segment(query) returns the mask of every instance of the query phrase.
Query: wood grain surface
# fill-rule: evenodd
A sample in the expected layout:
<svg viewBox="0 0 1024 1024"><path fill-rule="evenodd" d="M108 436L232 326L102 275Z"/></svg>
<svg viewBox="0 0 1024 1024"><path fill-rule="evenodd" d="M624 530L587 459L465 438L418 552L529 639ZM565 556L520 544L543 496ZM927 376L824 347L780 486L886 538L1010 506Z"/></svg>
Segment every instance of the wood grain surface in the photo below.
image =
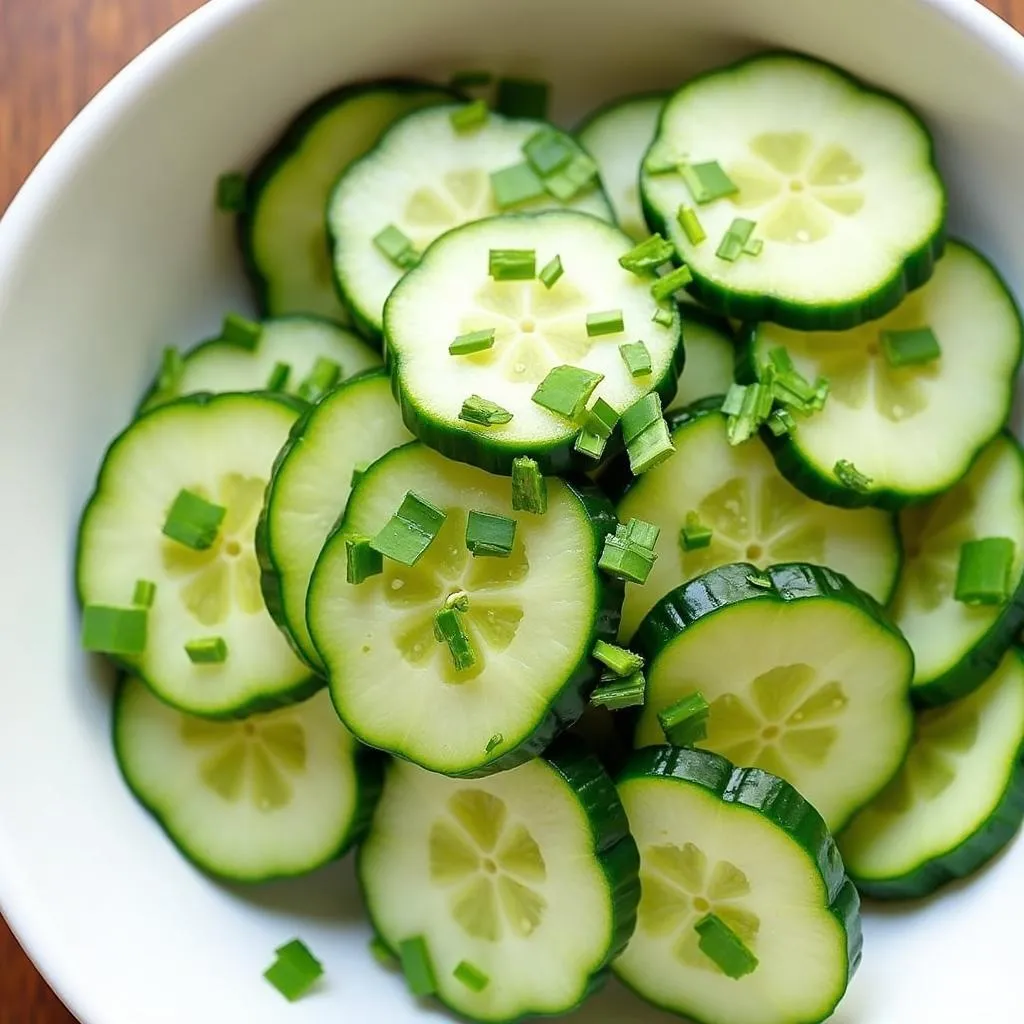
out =
<svg viewBox="0 0 1024 1024"><path fill-rule="evenodd" d="M95 92L146 45L181 18L202 4L202 0L0 0L0 213L6 208L16 191L48 146ZM0 1024L76 1024L74 1019L56 998L19 948L13 936L0 919ZM987 6L1024 31L1024 0L985 0Z"/></svg>

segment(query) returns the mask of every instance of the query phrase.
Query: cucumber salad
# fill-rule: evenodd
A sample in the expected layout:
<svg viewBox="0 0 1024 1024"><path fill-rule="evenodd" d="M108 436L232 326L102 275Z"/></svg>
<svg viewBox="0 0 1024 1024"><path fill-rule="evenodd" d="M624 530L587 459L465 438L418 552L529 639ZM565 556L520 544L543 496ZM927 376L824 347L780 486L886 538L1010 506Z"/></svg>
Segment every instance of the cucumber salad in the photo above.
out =
<svg viewBox="0 0 1024 1024"><path fill-rule="evenodd" d="M412 997L436 999L458 1017L493 1024L573 1011L613 974L643 1001L700 1024L816 1024L834 1014L862 958L861 899L921 898L977 870L1017 835L1024 806L1024 450L1006 428L1022 346L1021 313L996 268L967 240L946 238L946 195L928 128L902 101L811 57L772 52L600 108L573 133L548 121L547 83L464 71L445 84L393 79L344 86L306 107L250 173L226 173L216 185L218 215L234 217L257 312L228 312L216 338L164 353L131 421L107 448L80 524L76 568L84 647L118 667L113 750L127 785L186 858L213 878L252 883L307 874L352 849L376 959L402 972ZM264 978L289 1001L308 995L327 965L296 936L276 950Z"/></svg>

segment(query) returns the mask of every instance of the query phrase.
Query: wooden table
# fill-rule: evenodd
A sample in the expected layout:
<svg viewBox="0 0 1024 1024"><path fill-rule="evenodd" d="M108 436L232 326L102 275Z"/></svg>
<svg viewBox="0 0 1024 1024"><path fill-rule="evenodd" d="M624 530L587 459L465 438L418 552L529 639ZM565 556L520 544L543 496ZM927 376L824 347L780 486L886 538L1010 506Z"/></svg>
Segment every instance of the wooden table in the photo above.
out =
<svg viewBox="0 0 1024 1024"><path fill-rule="evenodd" d="M5 208L37 160L88 99L131 58L172 24L202 4L202 0L0 0L0 212ZM5 1024L75 1024L74 1019L55 997L21 951L11 933L0 920L0 1023ZM985 0L986 5L1024 31L1024 0Z"/></svg>

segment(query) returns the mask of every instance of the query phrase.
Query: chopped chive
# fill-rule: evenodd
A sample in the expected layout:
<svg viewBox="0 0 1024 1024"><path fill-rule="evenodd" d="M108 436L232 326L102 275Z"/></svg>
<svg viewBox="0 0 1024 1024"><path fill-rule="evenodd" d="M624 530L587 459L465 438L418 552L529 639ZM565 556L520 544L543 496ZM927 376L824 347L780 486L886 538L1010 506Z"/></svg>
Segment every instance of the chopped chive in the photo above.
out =
<svg viewBox="0 0 1024 1024"><path fill-rule="evenodd" d="M532 168L542 177L547 177L562 169L571 161L576 153L576 148L565 135L553 128L542 128L533 134L523 145L523 152Z"/></svg>
<svg viewBox="0 0 1024 1024"><path fill-rule="evenodd" d="M465 422L480 426L488 427L507 424L513 419L513 414L496 403L477 395L472 395L464 400L458 418Z"/></svg>
<svg viewBox="0 0 1024 1024"><path fill-rule="evenodd" d="M746 218L735 218L723 236L716 251L716 257L734 263L744 251L756 226L757 223Z"/></svg>
<svg viewBox="0 0 1024 1024"><path fill-rule="evenodd" d="M771 432L776 437L780 437L785 436L793 432L796 428L796 423L788 410L781 408L774 411L766 420L766 424Z"/></svg>
<svg viewBox="0 0 1024 1024"><path fill-rule="evenodd" d="M133 594L132 603L134 607L148 608L152 607L155 597L156 589L156 584L152 581L144 579L139 579L136 583Z"/></svg>
<svg viewBox="0 0 1024 1024"><path fill-rule="evenodd" d="M713 536L713 530L701 522L698 515L694 510L686 513L684 524L680 531L680 544L683 550L687 552L706 548L710 546Z"/></svg>
<svg viewBox="0 0 1024 1024"><path fill-rule="evenodd" d="M734 392L731 387L726 397L730 409L735 407L737 394L741 404L738 412L728 414L727 427L727 438L730 445L735 446L745 442L756 433L771 407L772 395L771 389L761 384L751 384L742 388L742 392Z"/></svg>
<svg viewBox="0 0 1024 1024"><path fill-rule="evenodd" d="M536 278L536 250L502 249L489 249L488 272L491 278L497 281L524 280L531 280Z"/></svg>
<svg viewBox="0 0 1024 1024"><path fill-rule="evenodd" d="M745 244L742 250L744 254L756 257L760 255L763 249L764 245L763 239L757 238L750 238Z"/></svg>
<svg viewBox="0 0 1024 1024"><path fill-rule="evenodd" d="M194 639L186 642L184 648L189 660L194 664L221 664L227 660L228 650L225 640L219 636L213 636Z"/></svg>
<svg viewBox="0 0 1024 1024"><path fill-rule="evenodd" d="M772 589L773 584L771 578L764 574L756 573L758 574L747 574L746 581L751 585L764 590Z"/></svg>
<svg viewBox="0 0 1024 1024"><path fill-rule="evenodd" d="M393 224L389 224L374 236L373 241L374 246L389 260L400 269L407 269L415 264L419 259L411 240L397 227Z"/></svg>
<svg viewBox="0 0 1024 1024"><path fill-rule="evenodd" d="M271 391L280 391L284 390L288 381L291 370L290 364L283 362L277 362L268 377L266 385L266 390Z"/></svg>
<svg viewBox="0 0 1024 1024"><path fill-rule="evenodd" d="M619 346L620 355L632 378L648 375L652 372L652 363L649 351L643 341L625 343Z"/></svg>
<svg viewBox="0 0 1024 1024"><path fill-rule="evenodd" d="M926 364L941 357L941 349L938 340L930 327L926 326L920 328L904 330L885 330L881 332L882 347L887 361L893 368Z"/></svg>
<svg viewBox="0 0 1024 1024"><path fill-rule="evenodd" d="M1015 555L1015 545L1012 539L1002 537L989 537L962 543L960 550L954 597L957 601L972 605L996 605L1004 603L1009 597L1011 589L1011 576Z"/></svg>
<svg viewBox="0 0 1024 1024"><path fill-rule="evenodd" d="M743 407L744 401L744 397L747 391L747 386L735 383L729 385L721 407L721 412L728 416L734 416L739 415Z"/></svg>
<svg viewBox="0 0 1024 1024"><path fill-rule="evenodd" d="M219 176L216 188L216 205L218 210L228 213L240 213L245 211L247 204L247 188L245 175L239 172L228 172Z"/></svg>
<svg viewBox="0 0 1024 1024"><path fill-rule="evenodd" d="M696 204L703 205L721 198L737 194L740 190L716 160L697 164L683 164L678 168Z"/></svg>
<svg viewBox="0 0 1024 1024"><path fill-rule="evenodd" d="M468 611L470 604L470 599L469 595L466 591L461 590L451 593L445 600L445 607L456 609L461 612Z"/></svg>
<svg viewBox="0 0 1024 1024"><path fill-rule="evenodd" d="M586 332L589 337L596 337L605 335L622 333L625 329L622 309L617 309L592 313L588 313L586 317Z"/></svg>
<svg viewBox="0 0 1024 1024"><path fill-rule="evenodd" d="M582 428L574 440L574 450L594 460L600 460L603 456L609 439Z"/></svg>
<svg viewBox="0 0 1024 1024"><path fill-rule="evenodd" d="M516 520L497 514L470 510L467 521L465 540L467 549L476 557L492 556L497 557L510 557L516 533Z"/></svg>
<svg viewBox="0 0 1024 1024"><path fill-rule="evenodd" d="M681 266L654 281L651 286L651 294L656 301L661 302L669 298L692 281L692 274L688 266Z"/></svg>
<svg viewBox="0 0 1024 1024"><path fill-rule="evenodd" d="M512 497L511 503L513 510L524 511L540 515L545 514L547 510L547 494L546 481L536 461L526 455L513 459L511 483Z"/></svg>
<svg viewBox="0 0 1024 1024"><path fill-rule="evenodd" d="M663 308L658 308L652 317L652 322L656 323L664 327L671 327L674 322L674 318L673 314L670 310Z"/></svg>
<svg viewBox="0 0 1024 1024"><path fill-rule="evenodd" d="M488 976L470 963L464 960L456 966L452 975L467 988L476 993L480 993L486 989L490 980Z"/></svg>
<svg viewBox="0 0 1024 1024"><path fill-rule="evenodd" d="M489 754L501 744L504 742L502 733L496 733L490 737L485 747L485 753Z"/></svg>
<svg viewBox="0 0 1024 1024"><path fill-rule="evenodd" d="M315 983L324 973L322 965L302 942L297 939L276 950L276 962L264 972L264 978L272 985L290 1002L295 1002L309 991Z"/></svg>
<svg viewBox="0 0 1024 1024"><path fill-rule="evenodd" d="M552 259L541 269L538 275L539 278L544 285L546 289L550 290L554 285L563 275L564 270L559 254Z"/></svg>
<svg viewBox="0 0 1024 1024"><path fill-rule="evenodd" d="M625 525L620 524L616 531L625 541L653 551L661 532L660 527L640 519L630 518Z"/></svg>
<svg viewBox="0 0 1024 1024"><path fill-rule="evenodd" d="M769 351L767 361L760 370L761 380L770 386L775 400L790 408L806 414L822 410L829 392L829 382L824 378L819 378L813 385L797 370L787 349L778 345Z"/></svg>
<svg viewBox="0 0 1024 1024"><path fill-rule="evenodd" d="M598 180L598 165L587 153L577 149L571 161L559 171L545 177L543 181L546 191L561 202L566 203L577 197L581 193L595 186Z"/></svg>
<svg viewBox="0 0 1024 1024"><path fill-rule="evenodd" d="M336 362L320 355L309 373L299 386L297 392L299 398L312 404L317 402L336 385L342 374L342 367Z"/></svg>
<svg viewBox="0 0 1024 1024"><path fill-rule="evenodd" d="M783 346L775 346L768 353L768 359L780 375L784 375L797 372L788 349Z"/></svg>
<svg viewBox="0 0 1024 1024"><path fill-rule="evenodd" d="M236 345L250 351L254 351L259 341L263 329L261 324L237 314L232 313L225 316L222 324L221 339L230 344Z"/></svg>
<svg viewBox="0 0 1024 1024"><path fill-rule="evenodd" d="M706 240L706 233L695 210L691 207L680 205L677 214L677 221L687 237L688 241L695 246Z"/></svg>
<svg viewBox="0 0 1024 1024"><path fill-rule="evenodd" d="M428 949L422 936L416 936L399 943L398 950L400 965L410 990L417 998L434 994L437 989L436 980Z"/></svg>
<svg viewBox="0 0 1024 1024"><path fill-rule="evenodd" d="M708 913L693 926L699 937L699 947L709 959L713 961L728 978L737 979L753 972L759 965L758 959L728 925L714 913Z"/></svg>
<svg viewBox="0 0 1024 1024"><path fill-rule="evenodd" d="M591 406L582 412L581 424L584 430L606 440L610 437L619 420L619 414L609 403L599 396Z"/></svg>
<svg viewBox="0 0 1024 1024"><path fill-rule="evenodd" d="M184 360L179 350L172 346L166 346L163 351L160 371L157 379L156 390L157 394L177 394L184 371Z"/></svg>
<svg viewBox="0 0 1024 1024"><path fill-rule="evenodd" d="M213 545L227 511L224 507L207 501L202 496L183 488L177 495L167 515L162 531L165 536L194 550L206 550Z"/></svg>
<svg viewBox="0 0 1024 1024"><path fill-rule="evenodd" d="M658 713L657 717L667 742L675 747L691 747L698 741L706 738L709 706L702 693L698 691L682 698Z"/></svg>
<svg viewBox="0 0 1024 1024"><path fill-rule="evenodd" d="M507 117L546 120L549 98L549 85L546 81L511 77L503 77L498 80L496 105L498 110Z"/></svg>
<svg viewBox="0 0 1024 1024"><path fill-rule="evenodd" d="M541 198L547 194L545 184L528 163L523 162L490 173L490 180L495 203L501 211Z"/></svg>
<svg viewBox="0 0 1024 1024"><path fill-rule="evenodd" d="M383 572L383 557L381 553L373 548L368 538L357 537L345 540L346 560L346 579L349 584L360 584L368 578Z"/></svg>
<svg viewBox="0 0 1024 1024"><path fill-rule="evenodd" d="M386 967L394 967L397 963L397 959L388 946L379 935L374 935L368 944L371 954L377 962Z"/></svg>
<svg viewBox="0 0 1024 1024"><path fill-rule="evenodd" d="M540 383L531 397L533 402L557 414L573 420L577 419L595 389L603 378L603 374L593 372L579 367L563 364L552 369Z"/></svg>
<svg viewBox="0 0 1024 1024"><path fill-rule="evenodd" d="M612 711L643 705L645 701L646 681L641 671L637 671L625 678L612 678L604 680L590 695L591 705L605 708Z"/></svg>
<svg viewBox="0 0 1024 1024"><path fill-rule="evenodd" d="M142 607L122 608L102 605L89 604L84 607L82 626L82 645L85 650L113 655L136 655L144 652L147 639L148 608Z"/></svg>
<svg viewBox="0 0 1024 1024"><path fill-rule="evenodd" d="M350 481L350 489L354 490L365 474L368 467L365 465L357 465L353 469Z"/></svg>
<svg viewBox="0 0 1024 1024"><path fill-rule="evenodd" d="M593 657L607 667L617 678L624 678L632 675L642 669L644 665L644 660L642 656L626 649L602 640L597 640L591 653Z"/></svg>
<svg viewBox="0 0 1024 1024"><path fill-rule="evenodd" d="M628 252L619 258L619 264L625 269L633 273L640 274L655 270L670 261L675 254L675 247L659 234L655 233L645 240L637 244Z"/></svg>
<svg viewBox="0 0 1024 1024"><path fill-rule="evenodd" d="M407 566L415 565L436 537L447 517L444 512L410 490L406 494L398 510L370 542L370 546L382 555Z"/></svg>
<svg viewBox="0 0 1024 1024"><path fill-rule="evenodd" d="M853 490L863 493L869 491L873 482L871 478L862 473L849 460L841 459L835 463L833 471L840 483Z"/></svg>
<svg viewBox="0 0 1024 1024"><path fill-rule="evenodd" d="M450 120L455 131L461 134L478 130L485 125L489 117L489 109L487 103L484 99L478 99L450 111Z"/></svg>
<svg viewBox="0 0 1024 1024"><path fill-rule="evenodd" d="M635 475L639 475L666 460L675 450L662 414L660 396L655 392L650 392L637 401L624 412L621 419L623 438L629 458L631 470Z"/></svg>
<svg viewBox="0 0 1024 1024"><path fill-rule="evenodd" d="M492 82L493 78L492 72L480 69L467 69L454 72L448 82L453 90L461 90L486 86Z"/></svg>
<svg viewBox="0 0 1024 1024"><path fill-rule="evenodd" d="M599 568L610 575L631 582L641 584L645 583L656 560L654 553L637 545L631 545L612 535L607 535L598 564Z"/></svg>
<svg viewBox="0 0 1024 1024"><path fill-rule="evenodd" d="M449 346L449 354L454 355L463 355L472 354L490 349L495 344L496 328L489 328L466 333L458 336Z"/></svg>
<svg viewBox="0 0 1024 1024"><path fill-rule="evenodd" d="M462 613L456 608L445 605L434 614L434 635L437 642L446 644L456 671L464 671L476 664L476 654L471 640L462 621Z"/></svg>

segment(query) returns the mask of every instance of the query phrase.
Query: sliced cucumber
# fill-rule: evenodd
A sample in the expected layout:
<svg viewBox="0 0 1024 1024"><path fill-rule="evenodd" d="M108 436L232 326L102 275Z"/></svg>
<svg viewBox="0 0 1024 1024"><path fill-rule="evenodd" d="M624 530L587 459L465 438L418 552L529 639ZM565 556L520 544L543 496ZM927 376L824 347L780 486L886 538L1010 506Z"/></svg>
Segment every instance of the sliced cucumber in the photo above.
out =
<svg viewBox="0 0 1024 1024"><path fill-rule="evenodd" d="M556 733L580 716L595 672L589 656L595 640L616 630L622 590L597 571L596 564L605 536L616 523L609 503L554 478L547 480L548 509L545 515L518 514L513 552L507 558L471 556L464 541L469 510L512 516L510 480L448 461L418 443L392 451L370 467L353 492L339 528L330 536L315 566L307 600L307 624L328 673L332 696L342 719L362 742L403 756L431 770L453 775L486 774L516 765L542 751ZM383 572L357 585L346 583L346 539L374 536L384 527L410 490L448 514L434 542L412 569L386 558ZM466 592L470 604L463 617L477 657L472 668L457 671L445 645L434 638L434 615L450 595Z"/></svg>
<svg viewBox="0 0 1024 1024"><path fill-rule="evenodd" d="M222 338L211 339L200 344L183 355L181 375L168 386L155 381L143 401L140 412L182 396L199 392L252 391L267 389L279 364L289 367L283 385L273 388L295 397L319 358L328 360L340 366L339 379L344 379L381 365L380 356L356 335L323 318L295 315L266 320L262 323L259 338L253 348Z"/></svg>
<svg viewBox="0 0 1024 1024"><path fill-rule="evenodd" d="M757 769L740 769L713 753L656 746L635 753L617 786L640 852L642 896L634 938L613 967L618 977L648 1002L703 1024L813 1024L831 1016L860 961L862 940L858 897L821 815L786 782ZM759 961L754 971L738 978L729 977L701 948L695 924L712 912L735 933Z"/></svg>
<svg viewBox="0 0 1024 1024"><path fill-rule="evenodd" d="M648 660L646 701L637 726L635 745L641 748L664 741L657 714L696 690L711 704L706 737L700 745L741 764L758 767L789 780L816 808L835 831L891 781L902 762L911 738L913 719L908 696L914 661L910 648L876 602L832 570L801 564L776 565L764 571L743 563L718 568L674 590L656 604L640 626L633 644Z"/></svg>
<svg viewBox="0 0 1024 1024"><path fill-rule="evenodd" d="M706 315L698 308L685 303L680 306L686 359L684 370L679 379L676 395L666 409L666 413L680 410L713 396L724 395L733 382L736 351L731 329L728 322L716 317Z"/></svg>
<svg viewBox="0 0 1024 1024"><path fill-rule="evenodd" d="M294 429L275 463L256 533L256 547L262 570L262 591L268 609L305 661L319 671L323 665L310 636L305 617L306 596L313 567L327 537L344 510L352 487L353 474L366 468L388 451L412 439L402 424L385 373L373 373L349 381L325 397Z"/></svg>
<svg viewBox="0 0 1024 1024"><path fill-rule="evenodd" d="M418 266L407 274L387 303L385 318L388 353L404 420L414 434L445 456L507 474L515 456L531 454L547 471L560 472L574 465L594 466L593 461L572 451L580 426L531 400L538 383L557 365L569 364L604 375L594 392L620 412L653 389L667 402L674 394L682 359L678 317L668 326L651 321L658 307L650 291L652 279L623 271L617 260L632 244L618 228L575 211L494 217L451 232L432 246ZM494 249L533 249L540 267L558 254L565 271L550 290L539 280L492 280L488 273L488 252ZM484 427L459 419L464 400L473 395L481 396L513 414L510 423ZM450 356L447 346L460 334L490 327L497 331L493 347L469 356ZM644 340L651 357L652 373L632 378L619 351L620 343ZM588 337L587 313L620 309L625 325L624 333Z"/></svg>
<svg viewBox="0 0 1024 1024"><path fill-rule="evenodd" d="M417 111L401 119L384 135L377 147L349 168L336 185L327 210L328 229L332 242L335 279L360 327L371 336L380 336L385 300L405 272L380 252L372 239L391 224L408 236L417 252L423 252L437 237L458 226L499 213L489 175L524 161L523 144L542 128L556 131L542 121L507 118L492 112L484 126L472 132L458 133L451 124L451 105ZM574 198L567 206L612 221L609 202L598 188ZM552 197L532 202L530 211L563 206Z"/></svg>
<svg viewBox="0 0 1024 1024"><path fill-rule="evenodd" d="M657 525L661 530L655 549L658 557L645 585L627 584L619 635L628 640L655 603L673 588L713 568L733 562L749 561L763 568L783 561L801 561L833 567L881 602L887 601L896 583L900 562L900 546L893 516L879 510L844 511L819 504L802 495L780 475L765 447L756 440L732 447L726 438L726 418L720 411L708 410L685 416L671 432L676 451L668 460L636 479L618 505L617 512L622 522L634 517ZM681 531L692 511L712 533L710 546L687 551L681 541Z"/></svg>
<svg viewBox="0 0 1024 1024"><path fill-rule="evenodd" d="M921 704L937 705L969 694L992 673L1024 624L1024 453L1014 438L1002 433L988 445L966 475L952 490L928 503L907 508L899 518L906 558L892 604L893 616L914 650L916 667L912 697ZM1010 599L1001 605L969 605L956 600L954 595L961 547L965 542L990 537L1011 538L1015 546Z"/></svg>
<svg viewBox="0 0 1024 1024"><path fill-rule="evenodd" d="M666 99L666 93L633 96L618 100L594 112L577 130L576 134L582 144L597 161L606 192L614 210L617 222L624 231L638 242L650 235L640 202L639 179L641 161L655 136L660 115Z"/></svg>
<svg viewBox="0 0 1024 1024"><path fill-rule="evenodd" d="M1017 833L1024 818L1024 669L1019 651L1010 651L991 678L970 697L946 707L924 711L918 717L915 739L904 767L887 789L854 818L839 840L851 876L864 894L880 898L921 897L957 878L971 874L998 853Z"/></svg>
<svg viewBox="0 0 1024 1024"><path fill-rule="evenodd" d="M796 368L812 381L823 375L829 380L830 392L823 411L799 422L798 430L783 438L767 437L782 472L802 490L821 501L848 506L874 504L892 508L946 490L962 477L979 451L1004 424L1010 408L1022 345L1022 324L1016 303L993 267L971 247L951 241L930 282L908 296L895 311L883 319L843 332L801 333L762 323L751 332L741 361L740 378L750 381L777 346L787 349ZM882 341L883 332L908 330L930 326L941 348L941 356L930 363L894 368L887 362ZM840 481L834 467L845 459L870 479L869 485L854 489Z"/></svg>
<svg viewBox="0 0 1024 1024"><path fill-rule="evenodd" d="M83 514L78 541L77 586L82 604L128 606L138 579L156 583L155 599L149 610L145 652L123 660L163 701L184 712L212 717L235 717L305 698L322 685L296 657L268 613L262 599L253 536L263 494L273 462L298 414L293 401L262 393L192 396L164 405L140 417L113 441L105 456L95 489ZM194 550L161 533L172 505L183 488L227 509L214 544L205 550ZM222 663L194 664L186 652L186 643L215 636L226 641L228 656Z"/></svg>
<svg viewBox="0 0 1024 1024"><path fill-rule="evenodd" d="M204 871L233 881L254 882L305 874L341 855L366 830L381 783L381 760L355 743L338 721L325 691L303 703L237 722L216 722L180 713L158 700L146 686L129 677L121 684L114 705L114 740L119 766L134 795L153 814L182 853Z"/></svg>
<svg viewBox="0 0 1024 1024"><path fill-rule="evenodd" d="M775 53L756 56L689 81L667 101L656 138L644 161L640 184L648 221L674 242L680 257L694 272L693 294L715 312L747 320L772 320L800 330L846 329L892 310L908 291L925 283L942 248L947 199L935 165L931 137L916 116L896 98L869 88L828 64L800 55ZM716 161L739 189L735 195L696 207L707 239L692 243L676 218L680 206L695 206L682 173L664 168ZM764 243L759 256L741 254L733 261L717 256L719 245L736 217L757 222L754 236Z"/></svg>
<svg viewBox="0 0 1024 1024"><path fill-rule="evenodd" d="M248 210L240 219L239 234L246 263L264 313L274 316L290 313L318 314L347 324L349 317L335 290L324 218L330 191L342 170L374 146L383 132L398 117L417 107L450 101L451 94L439 86L411 80L397 79L342 87L319 98L300 113L253 171L248 184Z"/></svg>
<svg viewBox="0 0 1024 1024"><path fill-rule="evenodd" d="M564 1013L582 1001L603 981L609 961L624 947L633 931L639 897L637 850L612 782L594 758L564 740L542 757L504 773L473 782L450 780L399 761L392 762L370 834L359 852L358 870L369 914L378 933L393 951L407 940L422 938L432 966L439 999L460 1015L476 1021L513 1022L528 1016ZM459 981L454 972L464 962L481 971L486 983L478 992Z"/></svg>

